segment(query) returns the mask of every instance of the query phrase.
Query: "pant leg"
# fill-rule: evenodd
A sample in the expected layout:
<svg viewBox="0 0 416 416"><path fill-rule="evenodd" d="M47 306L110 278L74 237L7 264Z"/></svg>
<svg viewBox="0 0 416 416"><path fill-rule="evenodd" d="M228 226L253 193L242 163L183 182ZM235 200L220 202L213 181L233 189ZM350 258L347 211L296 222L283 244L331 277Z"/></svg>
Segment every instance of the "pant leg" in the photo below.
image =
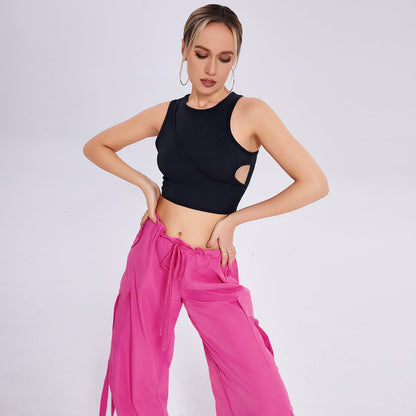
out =
<svg viewBox="0 0 416 416"><path fill-rule="evenodd" d="M114 305L113 324L110 354L108 362L108 366L101 397L100 416L105 416L108 396L108 387L111 391L112 415L115 409L118 416L167 416L169 369L173 355L174 333L173 329L179 314L182 303L177 291L171 290L169 300L169 311L163 338L161 332L163 317L163 309L170 270L164 266L164 260L171 250L171 246L167 240L160 237L160 225L155 224L149 218L142 226L131 247L127 260L126 268L121 280L119 292ZM162 340L166 341L162 347Z"/></svg>
<svg viewBox="0 0 416 416"><path fill-rule="evenodd" d="M213 254L199 257L193 264L192 275L185 276L182 287L183 302L191 321L201 336L209 370L211 384L216 403L216 416L294 416L293 410L284 384L274 359L274 353L268 337L254 316L250 290L239 284L237 260L233 262L231 268L227 264L221 268L221 257Z"/></svg>

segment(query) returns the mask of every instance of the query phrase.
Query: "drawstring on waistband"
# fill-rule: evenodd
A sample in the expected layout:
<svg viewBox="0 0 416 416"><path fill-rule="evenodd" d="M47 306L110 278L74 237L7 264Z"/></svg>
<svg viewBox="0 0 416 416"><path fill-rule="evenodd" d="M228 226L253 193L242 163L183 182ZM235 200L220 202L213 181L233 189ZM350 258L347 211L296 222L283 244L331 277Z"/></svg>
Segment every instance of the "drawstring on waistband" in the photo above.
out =
<svg viewBox="0 0 416 416"><path fill-rule="evenodd" d="M170 312L172 292L172 280L175 275L182 275L183 269L184 250L190 250L205 255L205 251L199 247L193 249L181 240L178 238L171 237L166 234L164 228L159 229L159 235L167 239L172 242L172 247L162 261L162 267L169 269L165 295L163 306L162 321L159 333L162 337L161 346L162 351L166 349L168 337L168 327L170 316Z"/></svg>
<svg viewBox="0 0 416 416"><path fill-rule="evenodd" d="M172 247L162 261L162 265L165 269L169 269L165 295L163 306L162 321L160 330L159 335L162 335L161 349L164 350L166 349L166 344L168 337L168 327L170 314L169 313L171 304L172 290L172 281L174 274L182 272L183 258L183 253L180 247L180 241L175 241ZM179 270L176 272L177 268Z"/></svg>

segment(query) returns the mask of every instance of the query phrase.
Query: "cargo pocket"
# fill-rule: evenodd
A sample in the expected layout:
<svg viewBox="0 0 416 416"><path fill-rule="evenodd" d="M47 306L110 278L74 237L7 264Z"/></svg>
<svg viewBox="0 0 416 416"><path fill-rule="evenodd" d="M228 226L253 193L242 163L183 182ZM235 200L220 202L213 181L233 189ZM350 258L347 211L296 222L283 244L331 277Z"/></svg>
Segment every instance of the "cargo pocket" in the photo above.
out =
<svg viewBox="0 0 416 416"><path fill-rule="evenodd" d="M266 333L259 325L259 321L254 317L253 308L252 302L250 294L246 294L238 296L238 302L244 311L250 323L251 328L254 336L265 359L267 364L270 366L275 365L274 354L269 338Z"/></svg>

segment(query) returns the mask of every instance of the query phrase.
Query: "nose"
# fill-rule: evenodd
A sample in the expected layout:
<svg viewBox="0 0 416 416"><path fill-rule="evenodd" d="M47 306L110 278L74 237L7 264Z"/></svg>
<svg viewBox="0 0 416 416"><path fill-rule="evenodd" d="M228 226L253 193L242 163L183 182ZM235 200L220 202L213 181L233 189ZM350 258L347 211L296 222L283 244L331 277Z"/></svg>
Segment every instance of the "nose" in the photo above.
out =
<svg viewBox="0 0 416 416"><path fill-rule="evenodd" d="M215 75L216 70L215 65L216 65L215 60L214 58L209 58L205 70L206 74L211 76Z"/></svg>

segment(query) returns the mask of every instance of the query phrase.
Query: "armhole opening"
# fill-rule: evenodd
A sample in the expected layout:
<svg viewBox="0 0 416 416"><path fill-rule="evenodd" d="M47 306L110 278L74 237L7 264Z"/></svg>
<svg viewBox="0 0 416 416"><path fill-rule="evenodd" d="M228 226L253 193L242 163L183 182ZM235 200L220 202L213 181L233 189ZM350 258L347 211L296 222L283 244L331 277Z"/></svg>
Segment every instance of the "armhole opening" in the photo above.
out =
<svg viewBox="0 0 416 416"><path fill-rule="evenodd" d="M256 155L259 151L260 150L254 151L250 151L243 147L236 139L233 134L231 130L231 117L234 109L237 103L243 96L241 95L228 107L227 111L226 128L227 134L229 138L235 145L237 147L241 150L247 154L252 155Z"/></svg>

